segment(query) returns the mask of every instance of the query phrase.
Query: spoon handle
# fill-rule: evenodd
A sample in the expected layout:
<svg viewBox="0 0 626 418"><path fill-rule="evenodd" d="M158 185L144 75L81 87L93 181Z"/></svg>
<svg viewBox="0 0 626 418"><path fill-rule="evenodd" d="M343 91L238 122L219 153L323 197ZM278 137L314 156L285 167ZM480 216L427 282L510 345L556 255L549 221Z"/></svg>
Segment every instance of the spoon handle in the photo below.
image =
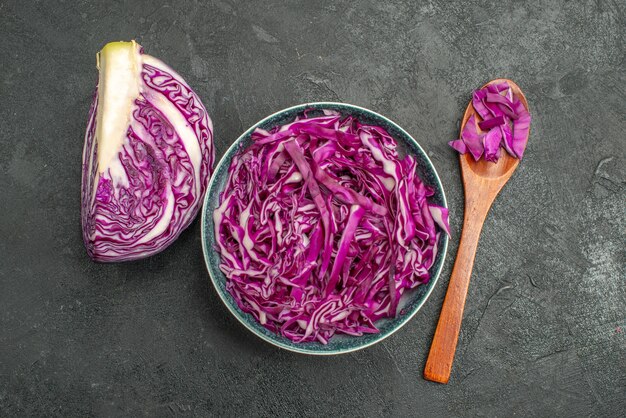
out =
<svg viewBox="0 0 626 418"><path fill-rule="evenodd" d="M459 247L446 294L424 372L425 379L436 382L446 384L450 376L462 320L465 302L469 285L473 265L481 230L491 203L485 200L481 201L466 196L464 222Z"/></svg>

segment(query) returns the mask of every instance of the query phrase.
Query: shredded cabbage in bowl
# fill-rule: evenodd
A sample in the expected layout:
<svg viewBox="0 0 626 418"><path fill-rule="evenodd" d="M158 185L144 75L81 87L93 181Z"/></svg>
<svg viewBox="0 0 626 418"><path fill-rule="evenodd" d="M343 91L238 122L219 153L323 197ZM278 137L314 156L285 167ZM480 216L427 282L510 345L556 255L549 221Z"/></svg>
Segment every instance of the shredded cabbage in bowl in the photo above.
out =
<svg viewBox="0 0 626 418"><path fill-rule="evenodd" d="M213 214L217 250L221 257L220 269L227 278L227 287L240 309L251 314L262 326L295 342L318 341L325 345L337 333L359 336L379 332L375 324L378 319L396 316L400 297L408 290L428 282L440 234L448 232L447 209L428 202L434 191L422 182L416 171L416 161L412 156L400 157L395 140L381 127L362 123L353 116L343 117L335 111L325 111L322 116L310 116L306 113L293 122L267 131L258 128L252 135L252 145L239 151L230 164L228 180L220 196L220 204Z"/></svg>

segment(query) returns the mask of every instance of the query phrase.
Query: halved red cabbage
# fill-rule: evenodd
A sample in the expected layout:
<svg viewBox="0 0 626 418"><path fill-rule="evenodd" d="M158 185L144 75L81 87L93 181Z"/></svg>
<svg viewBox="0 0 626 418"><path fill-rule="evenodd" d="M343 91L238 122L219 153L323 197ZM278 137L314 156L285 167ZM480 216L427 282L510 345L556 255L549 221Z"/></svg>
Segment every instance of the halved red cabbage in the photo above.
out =
<svg viewBox="0 0 626 418"><path fill-rule="evenodd" d="M200 99L176 72L159 60L143 53L141 46L132 41L108 43L97 56L97 65L100 71L98 83L90 111L83 154L82 202L81 212L84 242L89 256L96 261L111 262L139 259L157 253L172 243L197 215L212 169L214 157L212 123Z"/></svg>
<svg viewBox="0 0 626 418"><path fill-rule="evenodd" d="M449 145L461 154L470 153L477 162L481 157L488 161L498 162L501 146L512 156L521 160L526 146L531 117L528 111L519 99L514 98L512 90L507 82L496 84L491 84L473 93L472 105L482 120L477 126L474 116L469 118L461 134L461 139L450 141Z"/></svg>
<svg viewBox="0 0 626 418"><path fill-rule="evenodd" d="M429 270L435 259L439 234L448 232L448 210L427 202L434 191L422 182L416 172L417 161L411 156L399 157L394 139L381 127L362 124L353 117L343 117L332 111L324 111L324 116L310 117L306 113L292 123L267 131L257 129L252 135L253 144L236 155L229 168L229 177L220 198L220 205L213 213L217 248L221 256L220 268L227 278L227 288L241 309L253 315L263 326L296 342L318 341L324 344L336 333L355 335L378 332L375 323L379 318L396 316L398 300L404 292L430 280Z"/></svg>

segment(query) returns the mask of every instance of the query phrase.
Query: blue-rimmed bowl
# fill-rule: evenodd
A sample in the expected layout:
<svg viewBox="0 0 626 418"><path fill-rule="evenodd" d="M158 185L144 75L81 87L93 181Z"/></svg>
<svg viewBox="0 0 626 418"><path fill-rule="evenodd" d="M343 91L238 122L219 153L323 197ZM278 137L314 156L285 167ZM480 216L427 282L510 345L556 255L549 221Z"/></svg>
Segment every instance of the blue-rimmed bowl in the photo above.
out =
<svg viewBox="0 0 626 418"><path fill-rule="evenodd" d="M202 242L205 261L212 282L218 294L230 312L249 330L264 340L276 346L295 352L318 355L327 355L347 353L368 347L384 339L398 330L416 314L430 295L439 277L447 251L448 237L444 234L440 235L438 246L439 250L430 271L431 278L428 284L422 285L404 294L399 302L398 314L395 318L379 320L376 325L381 332L356 337L338 334L332 337L327 345L316 342L296 343L263 327L251 314L241 311L232 296L226 289L226 278L219 268L220 255L216 249L214 231L213 212L219 205L219 198L228 177L228 169L234 156L241 147L245 148L251 144L250 134L257 128L268 129L291 122L306 109L315 109L321 114L321 109L331 109L339 112L345 116L349 115L354 116L361 122L384 127L397 142L400 154L411 154L417 159L419 177L436 191L430 200L435 204L447 207L444 191L435 168L425 152L414 138L394 122L383 116L370 110L345 103L321 102L303 104L282 110L269 116L252 126L238 138L226 152L215 168L206 195L202 212Z"/></svg>

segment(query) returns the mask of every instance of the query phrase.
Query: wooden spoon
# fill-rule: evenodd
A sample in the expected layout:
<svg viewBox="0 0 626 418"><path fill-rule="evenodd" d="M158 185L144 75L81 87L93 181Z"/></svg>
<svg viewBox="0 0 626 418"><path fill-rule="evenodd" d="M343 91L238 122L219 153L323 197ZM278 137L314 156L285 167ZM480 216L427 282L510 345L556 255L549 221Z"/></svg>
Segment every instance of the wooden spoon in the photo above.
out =
<svg viewBox="0 0 626 418"><path fill-rule="evenodd" d="M469 152L459 156L465 197L464 223L457 254L438 323L424 371L425 379L444 384L448 382L450 375L460 330L464 307L480 233L487 214L498 193L509 179L519 164L519 160L511 156L504 150L500 150L500 157L497 163L489 162L482 159L476 162ZM528 110L527 100L518 85L507 79L496 79L484 85L507 82L511 88L515 98L519 99ZM461 132L469 119L473 114L479 122L481 117L476 113L470 101L462 119Z"/></svg>

